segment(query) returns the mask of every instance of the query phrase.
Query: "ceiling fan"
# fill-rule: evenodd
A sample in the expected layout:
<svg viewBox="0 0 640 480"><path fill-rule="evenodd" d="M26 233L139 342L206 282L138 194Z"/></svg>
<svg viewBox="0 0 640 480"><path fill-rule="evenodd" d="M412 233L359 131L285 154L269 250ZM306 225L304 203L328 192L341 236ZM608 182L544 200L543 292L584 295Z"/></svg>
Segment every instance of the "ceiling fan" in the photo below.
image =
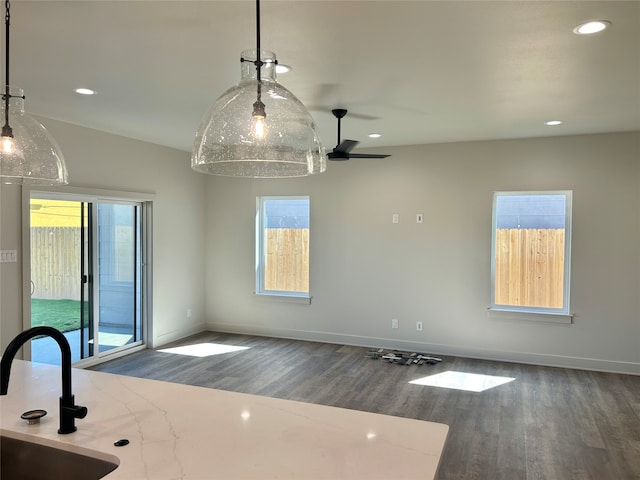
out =
<svg viewBox="0 0 640 480"><path fill-rule="evenodd" d="M352 149L360 142L353 140L347 140L341 141L341 120L347 113L347 109L333 109L332 113L338 120L338 143L334 150L328 153L327 156L329 160L339 161L348 160L351 158L385 158L391 155L377 154L366 154L350 153Z"/></svg>

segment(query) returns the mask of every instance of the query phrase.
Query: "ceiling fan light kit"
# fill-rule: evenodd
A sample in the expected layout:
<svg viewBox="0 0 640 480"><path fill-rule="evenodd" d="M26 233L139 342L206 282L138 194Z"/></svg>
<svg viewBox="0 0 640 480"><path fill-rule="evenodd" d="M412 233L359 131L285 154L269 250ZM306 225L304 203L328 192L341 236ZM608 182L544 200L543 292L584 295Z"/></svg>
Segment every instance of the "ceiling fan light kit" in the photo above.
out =
<svg viewBox="0 0 640 480"><path fill-rule="evenodd" d="M10 4L7 0L5 6L5 88L2 97L2 117L4 121L0 138L0 172L1 182L8 184L45 185L68 184L67 170L61 150L44 126L24 111L24 95L22 90L16 87L10 86L9 79Z"/></svg>
<svg viewBox="0 0 640 480"><path fill-rule="evenodd" d="M224 176L258 178L300 177L326 171L326 153L319 137L314 120L301 102L288 90L276 81L277 56L272 52L260 49L260 17L259 0L256 3L257 35L257 49L243 51L241 55L241 81L220 96L206 114L196 135L191 161L192 168L198 172Z"/></svg>

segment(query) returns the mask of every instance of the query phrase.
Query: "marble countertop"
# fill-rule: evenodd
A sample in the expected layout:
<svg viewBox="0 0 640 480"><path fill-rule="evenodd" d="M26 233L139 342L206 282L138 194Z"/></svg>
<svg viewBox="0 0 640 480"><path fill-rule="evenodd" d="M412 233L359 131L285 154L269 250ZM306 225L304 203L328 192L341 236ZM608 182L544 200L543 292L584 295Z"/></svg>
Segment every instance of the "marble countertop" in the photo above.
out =
<svg viewBox="0 0 640 480"><path fill-rule="evenodd" d="M87 418L76 420L77 431L67 435L58 435L58 400L61 394L61 377L59 367L17 360L13 363L7 396L0 396L0 428L18 435L35 436L45 443L55 440L61 448L70 450L89 449L102 458L117 457L120 466L105 479L231 479L235 478L326 479L431 479L435 476L448 431L448 425L298 402L77 369L73 370L72 382L76 403L89 408ZM34 409L46 409L48 413L39 425L28 425L19 417L22 412ZM131 442L126 447L114 447L114 441L125 438Z"/></svg>

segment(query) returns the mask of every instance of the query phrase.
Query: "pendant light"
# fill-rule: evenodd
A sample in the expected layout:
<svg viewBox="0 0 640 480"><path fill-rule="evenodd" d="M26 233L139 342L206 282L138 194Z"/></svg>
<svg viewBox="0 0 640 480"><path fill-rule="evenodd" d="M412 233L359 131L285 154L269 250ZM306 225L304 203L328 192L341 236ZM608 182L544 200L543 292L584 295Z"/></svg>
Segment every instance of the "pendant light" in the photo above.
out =
<svg viewBox="0 0 640 480"><path fill-rule="evenodd" d="M24 101L25 97L21 89L11 86L9 82L9 50L10 28L10 1L5 0L5 87L2 96L2 117L4 121L0 136L0 175L2 183L14 184L53 185L68 183L66 166L60 149L43 125L24 112Z"/></svg>
<svg viewBox="0 0 640 480"><path fill-rule="evenodd" d="M255 50L244 50L241 55L241 81L221 95L207 113L196 135L191 163L194 170L203 173L226 176L260 178L298 177L324 172L326 168L326 154L320 140L313 119L302 103L288 90L276 81L276 55L272 52L260 49L260 1L256 0L257 45Z"/></svg>

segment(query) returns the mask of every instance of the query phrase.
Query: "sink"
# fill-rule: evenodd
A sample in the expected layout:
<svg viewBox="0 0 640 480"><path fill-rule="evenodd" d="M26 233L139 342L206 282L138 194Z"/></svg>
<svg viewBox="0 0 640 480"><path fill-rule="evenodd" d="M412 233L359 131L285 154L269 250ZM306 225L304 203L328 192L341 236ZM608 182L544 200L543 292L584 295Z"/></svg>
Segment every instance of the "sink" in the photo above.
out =
<svg viewBox="0 0 640 480"><path fill-rule="evenodd" d="M2 430L0 437L0 479L5 480L23 480L40 479L55 480L59 479L70 480L98 480L119 467L119 461L116 457L63 443L19 434ZM76 451L63 450L73 447Z"/></svg>

